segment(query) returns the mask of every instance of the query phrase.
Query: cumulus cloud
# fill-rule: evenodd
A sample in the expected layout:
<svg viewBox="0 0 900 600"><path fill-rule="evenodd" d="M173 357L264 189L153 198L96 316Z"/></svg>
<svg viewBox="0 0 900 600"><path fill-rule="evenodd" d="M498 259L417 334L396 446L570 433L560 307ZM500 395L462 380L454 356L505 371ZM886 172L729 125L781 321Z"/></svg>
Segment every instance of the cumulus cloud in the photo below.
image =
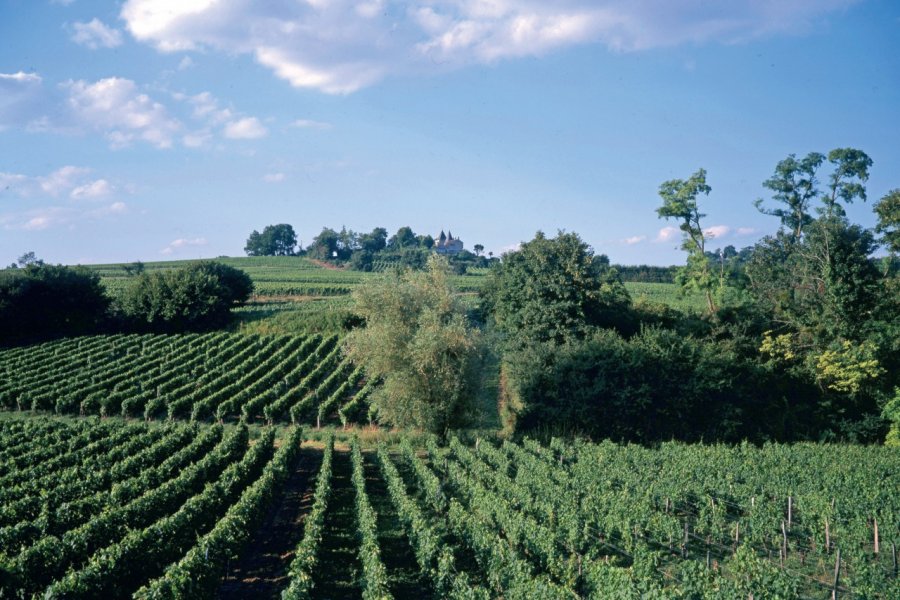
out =
<svg viewBox="0 0 900 600"><path fill-rule="evenodd" d="M136 141L143 141L160 148L172 147L173 138L182 127L178 120L170 116L165 106L139 91L134 81L122 78L112 77L89 83L82 80L66 82L62 87L68 92L67 103L78 123L103 133L113 148L127 147Z"/></svg>
<svg viewBox="0 0 900 600"><path fill-rule="evenodd" d="M270 173L263 176L263 181L270 183L274 183L283 182L286 178L286 174L279 172L274 173Z"/></svg>
<svg viewBox="0 0 900 600"><path fill-rule="evenodd" d="M246 117L227 123L224 128L223 133L226 138L235 139L255 139L263 137L267 134L267 130L256 117Z"/></svg>
<svg viewBox="0 0 900 600"><path fill-rule="evenodd" d="M631 52L690 43L736 43L767 35L803 31L827 14L853 4L859 0L783 0L775 3L744 0L716 4L702 0L556 0L431 0L413 3L385 0L307 0L303 2L267 2L203 0L126 0L120 14L133 37L164 52L207 49L248 55L293 86L337 94L350 93L395 73L418 73L527 56L537 56L576 44L601 44L616 52Z"/></svg>
<svg viewBox="0 0 900 600"><path fill-rule="evenodd" d="M89 22L75 22L72 26L72 33L71 40L78 44L85 46L91 49L106 48L113 48L122 45L122 35L120 31L107 26L96 17Z"/></svg>
<svg viewBox="0 0 900 600"><path fill-rule="evenodd" d="M741 236L748 236L753 235L757 233L757 229L750 227L738 227L735 231L736 235Z"/></svg>
<svg viewBox="0 0 900 600"><path fill-rule="evenodd" d="M677 227L671 226L667 226L660 229L654 241L656 243L662 243L669 242L679 237L680 231Z"/></svg>
<svg viewBox="0 0 900 600"><path fill-rule="evenodd" d="M633 236L626 238L621 241L627 245L633 245L641 242L646 240L648 236L640 235L638 236Z"/></svg>
<svg viewBox="0 0 900 600"><path fill-rule="evenodd" d="M193 247L204 246L208 244L208 241L202 237L195 238L180 238L173 241L160 251L161 254L170 255L182 249Z"/></svg>

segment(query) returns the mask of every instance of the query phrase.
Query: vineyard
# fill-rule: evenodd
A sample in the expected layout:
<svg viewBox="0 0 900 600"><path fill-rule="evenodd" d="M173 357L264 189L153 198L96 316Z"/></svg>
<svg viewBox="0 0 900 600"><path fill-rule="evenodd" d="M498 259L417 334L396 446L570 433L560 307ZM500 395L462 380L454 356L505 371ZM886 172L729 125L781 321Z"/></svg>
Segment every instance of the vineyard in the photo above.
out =
<svg viewBox="0 0 900 600"><path fill-rule="evenodd" d="M60 340L31 346L0 350L0 408L49 412L64 414L136 417L147 419L188 419L192 421L218 421L318 423L368 421L368 397L375 383L364 379L362 371L343 357L337 335L245 335L222 333L171 335L103 335Z"/></svg>
<svg viewBox="0 0 900 600"><path fill-rule="evenodd" d="M7 414L0 422L0 597L25 598L411 598L764 598L900 598L896 558L900 509L900 458L888 448L811 445L750 447L695 446L672 443L655 450L614 444L510 442L428 442L422 450L403 437L398 444L363 448L356 437L337 442L333 434L319 434L320 442L305 440L300 428L248 430L244 425L131 423L118 419L45 419Z"/></svg>

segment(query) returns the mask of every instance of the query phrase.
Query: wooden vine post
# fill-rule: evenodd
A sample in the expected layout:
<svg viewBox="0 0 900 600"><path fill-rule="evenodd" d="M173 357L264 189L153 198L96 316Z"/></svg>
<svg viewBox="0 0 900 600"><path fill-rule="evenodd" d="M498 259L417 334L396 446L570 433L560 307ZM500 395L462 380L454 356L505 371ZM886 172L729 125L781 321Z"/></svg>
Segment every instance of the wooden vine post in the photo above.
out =
<svg viewBox="0 0 900 600"><path fill-rule="evenodd" d="M838 548L836 554L836 558L834 576L832 591L832 600L838 600L838 589L840 577L841 555L840 547Z"/></svg>

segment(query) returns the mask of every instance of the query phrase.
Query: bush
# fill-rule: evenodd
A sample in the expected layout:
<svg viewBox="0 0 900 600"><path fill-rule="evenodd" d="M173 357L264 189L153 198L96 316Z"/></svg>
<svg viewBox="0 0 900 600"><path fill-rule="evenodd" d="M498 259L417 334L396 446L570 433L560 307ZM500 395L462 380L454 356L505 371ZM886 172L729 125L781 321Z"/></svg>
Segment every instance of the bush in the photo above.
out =
<svg viewBox="0 0 900 600"><path fill-rule="evenodd" d="M0 275L0 341L14 341L36 339L53 335L73 335L95 332L101 327L106 317L110 301L105 294L98 275L79 267L75 268L34 263L22 269Z"/></svg>
<svg viewBox="0 0 900 600"><path fill-rule="evenodd" d="M222 325L229 319L232 306L247 301L254 287L248 275L241 270L218 263L202 262L182 269L141 274L127 290L121 301L120 308L123 315L132 325L141 330L168 332L214 328Z"/></svg>

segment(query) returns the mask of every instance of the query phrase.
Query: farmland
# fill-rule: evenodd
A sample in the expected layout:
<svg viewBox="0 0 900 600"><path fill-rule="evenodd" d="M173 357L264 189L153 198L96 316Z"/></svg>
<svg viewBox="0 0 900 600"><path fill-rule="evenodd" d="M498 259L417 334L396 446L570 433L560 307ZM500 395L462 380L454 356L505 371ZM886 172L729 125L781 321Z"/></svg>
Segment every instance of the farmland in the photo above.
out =
<svg viewBox="0 0 900 600"><path fill-rule="evenodd" d="M223 425L131 423L117 419L51 419L7 414L0 422L0 470L4 499L0 527L0 560L4 597L91 598L322 597L582 598L741 598L745 597L826 598L833 592L867 598L894 598L900 590L893 558L900 512L898 455L889 448L817 445L737 447L665 444L656 450L605 443L480 440L418 443L402 435L391 443L360 442L358 437L301 429Z"/></svg>
<svg viewBox="0 0 900 600"><path fill-rule="evenodd" d="M146 419L228 420L307 423L365 420L371 383L363 380L362 371L343 357L337 335L243 335L218 332L205 334L143 335L136 334L89 336L0 351L0 403L3 407L68 414L135 417Z"/></svg>

